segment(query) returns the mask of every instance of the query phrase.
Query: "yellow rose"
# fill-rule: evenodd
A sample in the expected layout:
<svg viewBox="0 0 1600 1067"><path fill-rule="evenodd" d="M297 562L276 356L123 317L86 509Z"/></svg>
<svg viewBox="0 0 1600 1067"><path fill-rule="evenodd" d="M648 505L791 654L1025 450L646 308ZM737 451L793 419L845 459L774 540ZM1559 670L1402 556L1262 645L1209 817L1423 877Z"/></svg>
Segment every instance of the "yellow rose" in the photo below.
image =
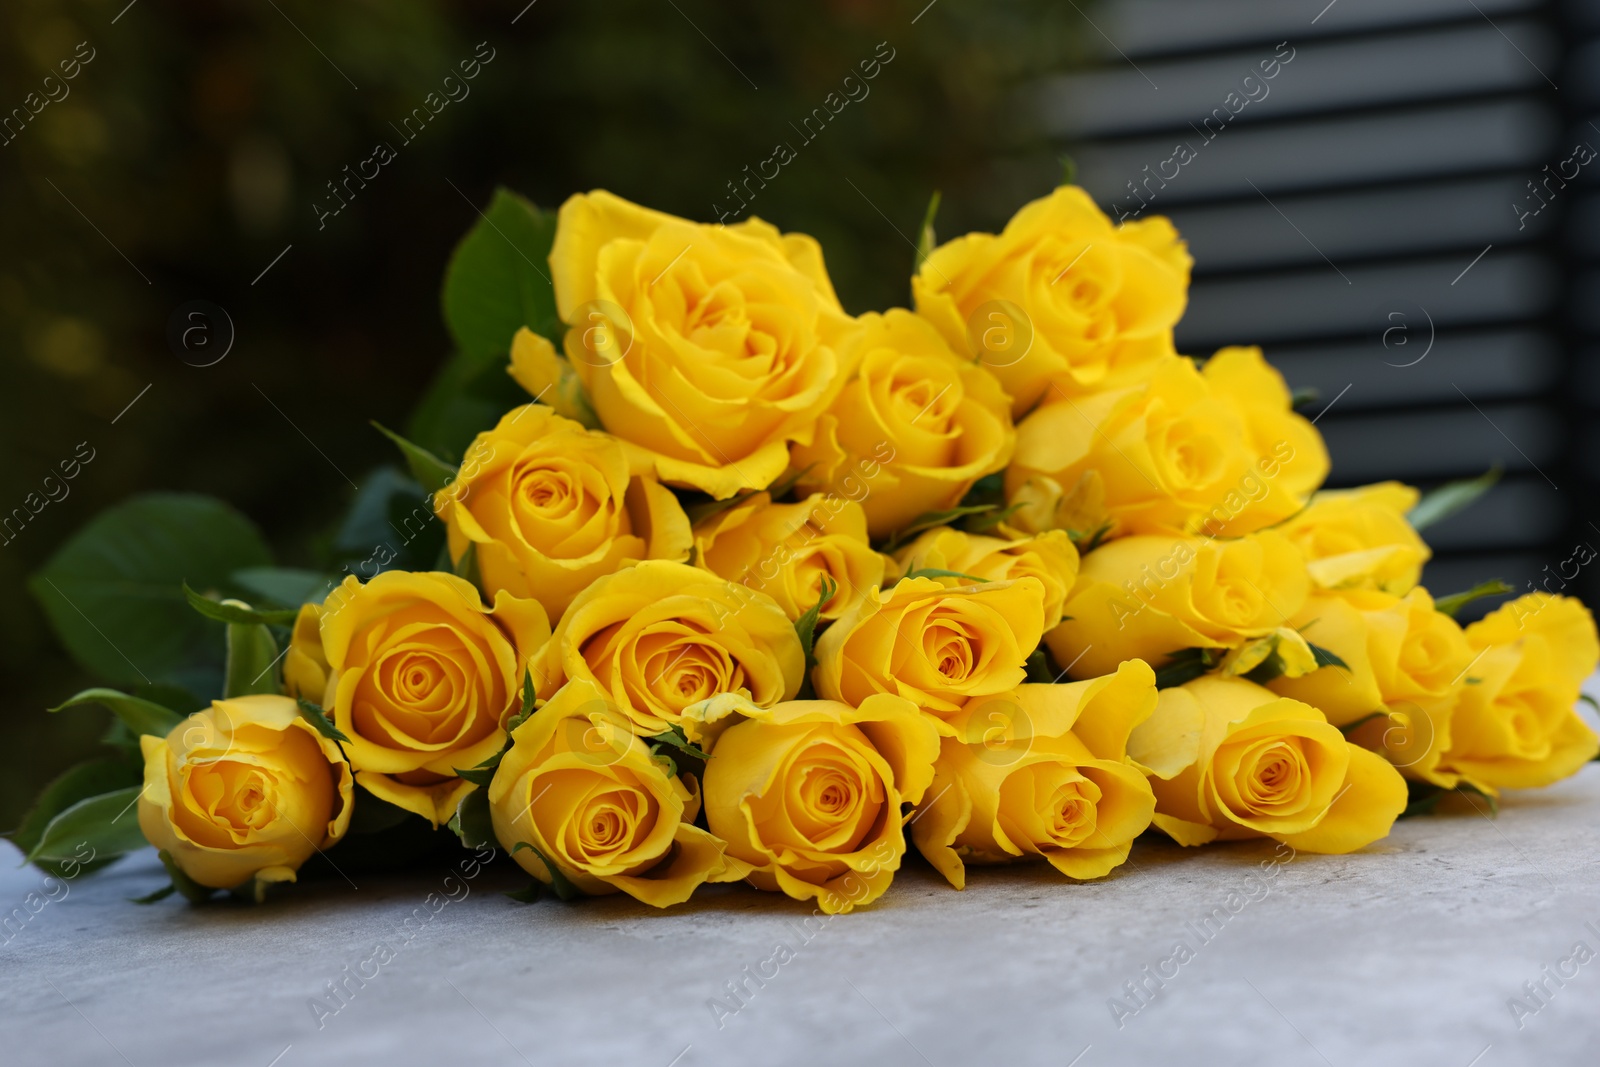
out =
<svg viewBox="0 0 1600 1067"><path fill-rule="evenodd" d="M1070 684L1025 684L998 698L973 702L952 721L957 736L943 738L928 799L911 824L917 849L958 889L965 888L965 863L1004 863L1020 857L1041 857L1071 879L1101 878L1126 860L1133 840L1149 827L1156 802L1144 775L1125 759L1129 732L1152 713L1157 699L1153 670L1136 660L1123 663L1114 675Z"/></svg>
<svg viewBox="0 0 1600 1067"><path fill-rule="evenodd" d="M704 787L707 822L711 832L726 841L728 853L752 866L747 880L759 888L803 900L814 899L827 914L843 913L876 900L888 887L905 851L901 803L919 803L931 779L939 741L931 721L907 700L876 693L856 707L830 700L790 701L765 709L736 694L724 694L686 710L683 721L686 734L708 750Z"/></svg>
<svg viewBox="0 0 1600 1067"><path fill-rule="evenodd" d="M808 442L818 414L831 402L849 369L836 347L853 325L838 303L814 238L780 232L755 217L731 226L697 224L632 204L603 190L573 196L561 207L550 262L558 313L568 326L565 369L546 343L529 334L513 362L512 375L536 397L575 373L603 427L625 441L664 483L701 489L718 498L769 485L785 471L790 441Z"/></svg>
<svg viewBox="0 0 1600 1067"><path fill-rule="evenodd" d="M352 771L337 747L302 717L294 699L273 695L253 695L218 701L181 721L166 737L141 736L145 782L138 801L138 823L146 839L162 851L194 882L212 888L233 888L254 879L259 883L295 881L295 872L313 853L336 844L347 831L353 807Z"/></svg>
<svg viewBox="0 0 1600 1067"><path fill-rule="evenodd" d="M1578 600L1536 592L1511 601L1466 628L1466 640L1478 654L1472 664L1451 721L1450 745L1442 764L1486 791L1543 787L1573 774L1600 752L1600 741L1575 710L1583 681L1594 672L1600 653L1593 616Z"/></svg>
<svg viewBox="0 0 1600 1067"><path fill-rule="evenodd" d="M739 693L764 707L792 698L799 691L805 668L804 652L790 620L772 598L687 564L647 561L593 582L573 603L559 623L534 673L541 697L547 697L571 680L595 681L624 712L641 736L657 736L679 722L684 708L720 693Z"/></svg>
<svg viewBox="0 0 1600 1067"><path fill-rule="evenodd" d="M1067 601L1064 620L1044 637L1055 660L1079 679L1110 673L1124 659L1139 658L1158 667L1172 654L1186 648L1232 648L1248 639L1269 635L1300 610L1311 587L1300 552L1282 535L1270 530L1235 540L1134 536L1105 543L1083 557L1077 583Z"/></svg>
<svg viewBox="0 0 1600 1067"><path fill-rule="evenodd" d="M1081 188L1066 185L1020 209L999 235L972 233L935 248L912 280L917 312L932 321L953 347L992 370L1013 400L1012 414L1019 418L1037 403L1053 379L1070 393L1120 384L1142 373L1152 361L1173 353L1172 330L1184 312L1192 258L1169 221L1160 217L1114 226Z"/></svg>
<svg viewBox="0 0 1600 1067"><path fill-rule="evenodd" d="M1423 564L1431 557L1431 551L1405 517L1420 499L1417 490L1397 482L1386 482L1349 490L1316 492L1309 506L1279 528L1304 552L1312 579L1323 590L1375 589L1398 596L1409 592L1419 581Z"/></svg>
<svg viewBox="0 0 1600 1067"><path fill-rule="evenodd" d="M691 544L689 522L675 496L646 471L631 471L625 447L614 437L588 430L541 405L529 404L510 410L493 430L480 434L466 453L457 478L434 498L435 510L448 527L450 557L458 562L473 546L483 587L490 597L504 590L519 598L538 600L552 618L558 618L575 596L593 580L644 558L687 560Z"/></svg>
<svg viewBox="0 0 1600 1067"><path fill-rule="evenodd" d="M283 665L284 688L289 696L318 702L322 700L326 689L329 667L322 645L320 631L321 605L307 603L301 605L291 632L290 645L284 656Z"/></svg>
<svg viewBox="0 0 1600 1067"><path fill-rule="evenodd" d="M1290 409L1291 397L1280 375L1262 360L1258 349L1222 349L1199 371L1190 359L1174 356L1157 362L1142 380L1124 387L1072 397L1054 392L1018 426L1016 454L1006 476L1007 499L1021 505L1010 521L1024 529L1072 528L1086 533L1107 522L1113 536L1147 533L1198 534L1233 537L1277 523L1298 512L1329 471L1326 449L1316 428Z"/></svg>
<svg viewBox="0 0 1600 1067"><path fill-rule="evenodd" d="M872 591L864 603L824 631L816 642L813 681L819 696L857 706L875 693L893 693L944 719L961 710L970 699L1007 693L1026 680L1026 659L1038 645L1043 619L1043 586L1034 578L949 588L931 578L911 578L882 591Z"/></svg>
<svg viewBox="0 0 1600 1067"><path fill-rule="evenodd" d="M820 612L820 620L832 621L862 600L868 590L882 584L886 559L869 545L866 517L859 504L834 494L816 494L796 503L778 504L765 491L701 523L693 532L699 566L771 597L792 621L799 618L820 601L824 576L832 581L836 589Z"/></svg>
<svg viewBox="0 0 1600 1067"><path fill-rule="evenodd" d="M1015 442L1006 398L995 378L980 367L962 361L928 323L902 308L882 314L867 313L844 348L856 373L820 420L814 439L793 449L792 466L805 469L798 482L802 491L831 490L862 502L871 536L878 539L904 527L923 514L955 506L978 478L1005 468Z"/></svg>
<svg viewBox="0 0 1600 1067"><path fill-rule="evenodd" d="M321 639L331 671L324 704L336 727L350 739L344 744L359 783L378 797L439 824L449 820L472 784L458 777L455 771L476 766L501 750L506 720L520 705L524 676L531 658L550 635L548 619L540 603L501 592L486 610L475 586L451 574L388 571L362 585L352 575L323 604Z"/></svg>
<svg viewBox="0 0 1600 1067"><path fill-rule="evenodd" d="M1340 595L1326 594L1311 597L1290 622L1308 641L1337 655L1346 666L1327 666L1296 678L1282 677L1267 683L1274 692L1314 705L1336 726L1345 727L1377 712L1386 713L1352 730L1351 739L1385 755L1407 775L1452 788L1457 778L1438 769L1440 758L1450 741L1452 710L1467 675L1472 653L1460 626L1450 617L1436 610L1427 591L1418 586L1402 598L1374 591L1352 590Z"/></svg>
<svg viewBox="0 0 1600 1067"><path fill-rule="evenodd" d="M1065 531L1055 530L1011 540L966 532L947 527L939 527L921 534L917 539L896 552L894 559L899 577L914 571L943 570L994 582L1029 577L1039 579L1044 591L1044 629L1052 628L1060 621L1066 599L1074 584L1079 568L1079 554ZM928 575L948 587L972 583L962 578L946 575Z"/></svg>
<svg viewBox="0 0 1600 1067"><path fill-rule="evenodd" d="M595 683L578 679L565 686L511 733L511 744L490 782L488 798L495 836L525 870L547 885L554 881L546 860L579 889L592 895L621 891L658 908L684 902L702 883L739 880L750 868L724 856L725 843L693 824L701 801L690 780L671 774L630 727L630 721Z"/></svg>
<svg viewBox="0 0 1600 1067"><path fill-rule="evenodd" d="M1280 697L1244 679L1208 676L1160 692L1155 713L1131 733L1127 753L1150 773L1157 804L1153 824L1183 845L1266 836L1308 853L1349 853L1385 836L1408 802L1407 788L1399 773L1383 758L1351 743L1316 709L1300 701Z"/></svg>

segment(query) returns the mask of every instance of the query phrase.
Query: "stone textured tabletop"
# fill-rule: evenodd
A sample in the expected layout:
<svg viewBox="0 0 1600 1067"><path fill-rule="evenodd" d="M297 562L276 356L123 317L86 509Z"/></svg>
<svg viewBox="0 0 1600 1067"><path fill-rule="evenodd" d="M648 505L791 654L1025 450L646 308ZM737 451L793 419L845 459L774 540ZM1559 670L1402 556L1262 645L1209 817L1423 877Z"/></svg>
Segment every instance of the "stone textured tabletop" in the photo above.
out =
<svg viewBox="0 0 1600 1067"><path fill-rule="evenodd" d="M1129 864L1101 883L1075 885L1037 868L977 872L966 892L952 891L919 861L870 910L822 922L788 900L728 886L664 914L622 898L523 906L501 894L527 882L516 870L486 869L469 881L448 872L308 881L262 906L127 902L166 882L153 853L137 854L94 876L50 888L55 899L6 932L0 959L8 1064L242 1065L379 1064L609 1064L636 1067L715 1064L1042 1065L1269 1063L1277 1067L1393 1064L1450 1067L1593 1063L1600 1026L1600 952L1600 765L1548 791L1510 796L1495 819L1467 807L1400 823L1389 839L1358 856L1281 858L1270 841L1188 852L1160 841L1140 841ZM20 909L46 882L7 851L0 900ZM1156 992L1132 997L1127 982Z"/></svg>

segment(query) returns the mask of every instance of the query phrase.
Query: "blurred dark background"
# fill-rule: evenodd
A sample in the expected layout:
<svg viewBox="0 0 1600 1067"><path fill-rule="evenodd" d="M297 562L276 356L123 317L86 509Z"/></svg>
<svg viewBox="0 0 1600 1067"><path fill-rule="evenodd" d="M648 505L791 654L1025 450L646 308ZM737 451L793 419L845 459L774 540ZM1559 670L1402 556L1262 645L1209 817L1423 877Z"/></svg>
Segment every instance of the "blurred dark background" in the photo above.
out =
<svg viewBox="0 0 1600 1067"><path fill-rule="evenodd" d="M1560 568L1579 539L1599 546L1589 413L1600 401L1587 350L1600 326L1592 307L1600 240L1599 162L1533 191L1582 141L1599 148L1595 5L1515 0L934 0L841 0L733 5L697 0L343 0L9 0L0 11L0 117L50 102L0 130L0 436L0 513L20 504L62 461L94 451L69 488L1 549L0 825L11 825L42 782L91 748L105 723L88 710L51 718L41 710L88 683L57 645L22 582L63 540L108 504L157 487L211 493L231 501L264 528L283 565L316 566L355 484L393 456L367 419L399 427L449 352L436 295L449 252L501 183L552 209L571 192L599 187L700 220L731 204L726 185L789 141L799 154L750 206L756 215L818 237L850 312L906 303L916 229L933 189L943 190L940 235L992 228L1059 180L1064 152L1103 208L1140 209L1133 190L1185 141L1198 149L1176 178L1142 187L1149 212L1173 215L1198 261L1180 348L1201 356L1222 343L1261 343L1295 386L1317 386L1338 486L1395 476L1427 486L1502 464L1507 477L1482 503L1428 532L1441 552L1426 578L1442 594L1497 575L1519 586ZM1202 124L1283 41L1293 53L1261 96L1207 141ZM802 144L792 128L884 49L893 56L815 140ZM226 358L206 367L227 337L214 314L207 347L172 343L178 310L196 299L221 307L237 332ZM395 127L469 60L493 56L411 141ZM397 152L335 217L329 188L382 142ZM1588 570L1568 590L1598 591Z"/></svg>

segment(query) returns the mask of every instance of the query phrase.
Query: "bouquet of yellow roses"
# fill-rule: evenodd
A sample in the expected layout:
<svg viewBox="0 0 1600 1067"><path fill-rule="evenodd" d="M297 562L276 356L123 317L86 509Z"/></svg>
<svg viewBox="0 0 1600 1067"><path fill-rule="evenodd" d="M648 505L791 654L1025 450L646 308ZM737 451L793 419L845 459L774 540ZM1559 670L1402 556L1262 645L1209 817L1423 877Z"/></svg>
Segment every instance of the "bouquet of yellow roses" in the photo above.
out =
<svg viewBox="0 0 1600 1067"><path fill-rule="evenodd" d="M33 585L68 649L113 684L68 699L113 710L109 752L54 781L12 838L36 865L75 872L152 843L178 892L198 902L225 890L257 898L310 863L335 869L449 848L501 849L536 880L524 898L623 892L659 908L687 900L702 884L740 881L839 913L879 898L912 847L959 890L970 866L1042 860L1077 881L1108 875L1152 829L1186 846L1262 836L1314 854L1359 850L1447 793L1542 787L1576 772L1600 747L1574 707L1600 653L1591 614L1575 600L1534 590L1463 628L1453 617L1472 598L1512 591L1498 582L1436 600L1417 583L1429 550L1417 531L1485 491L1493 477L1420 493L1396 482L1328 492L1324 441L1258 348L1228 347L1201 361L1174 350L1192 262L1174 227L1159 217L1114 226L1079 188L1064 186L1019 211L1002 232L935 242L930 209L911 282L914 308L849 316L835 296L818 242L753 219L733 225L693 224L599 191L570 198L553 217L502 191L450 262L443 309L457 347L398 444L407 466L369 476L318 570L277 567L250 523L218 501L179 495L142 496L99 518L59 551Z"/></svg>

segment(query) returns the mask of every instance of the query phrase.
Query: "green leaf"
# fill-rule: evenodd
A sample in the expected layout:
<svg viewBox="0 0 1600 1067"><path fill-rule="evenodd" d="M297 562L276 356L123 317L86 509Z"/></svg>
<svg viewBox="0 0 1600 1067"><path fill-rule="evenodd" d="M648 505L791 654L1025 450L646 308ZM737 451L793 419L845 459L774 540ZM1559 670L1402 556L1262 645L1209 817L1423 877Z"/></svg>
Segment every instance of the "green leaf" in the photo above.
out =
<svg viewBox="0 0 1600 1067"><path fill-rule="evenodd" d="M280 690L275 670L279 655L276 642L267 625L243 623L227 625L223 696L227 698L256 694L277 694Z"/></svg>
<svg viewBox="0 0 1600 1067"><path fill-rule="evenodd" d="M1448 790L1431 783L1415 781L1408 779L1406 783L1408 791L1408 803L1399 818L1413 817L1431 813L1435 808Z"/></svg>
<svg viewBox="0 0 1600 1067"><path fill-rule="evenodd" d="M1474 795L1483 797L1487 802L1492 815L1499 815L1499 805L1498 798L1492 794L1484 791L1468 782L1462 781L1456 787L1454 792L1467 796Z"/></svg>
<svg viewBox="0 0 1600 1067"><path fill-rule="evenodd" d="M1406 516L1414 528L1419 531L1461 511L1489 491L1500 479L1502 469L1498 464L1477 478L1450 482L1440 486L1424 495Z"/></svg>
<svg viewBox="0 0 1600 1067"><path fill-rule="evenodd" d="M1453 618L1457 615L1462 607L1480 598L1509 594L1515 591L1514 587L1500 579L1491 579L1465 591L1437 598L1434 603L1437 610Z"/></svg>
<svg viewBox="0 0 1600 1067"><path fill-rule="evenodd" d="M525 326L560 345L562 328L558 317L548 261L556 229L556 218L510 190L500 188L455 250L446 269L442 296L443 314L457 351L474 363L508 364L511 341L517 330Z"/></svg>
<svg viewBox="0 0 1600 1067"><path fill-rule="evenodd" d="M531 850L544 864L551 876L551 888L562 901L570 902L581 898L583 894L556 865L534 846L524 841L518 841L512 850L513 854L523 849Z"/></svg>
<svg viewBox="0 0 1600 1067"><path fill-rule="evenodd" d="M370 424L397 446L405 459L411 475L427 493L435 493L450 484L456 476L457 468L421 446L390 430L374 420Z"/></svg>
<svg viewBox="0 0 1600 1067"><path fill-rule="evenodd" d="M82 851L89 849L94 859L109 859L145 846L146 841L139 827L135 806L143 787L137 785L81 800L71 805L52 818L38 841L25 857L29 863L60 863L70 860L86 861Z"/></svg>
<svg viewBox="0 0 1600 1067"><path fill-rule="evenodd" d="M889 538L879 550L885 554L891 554L923 532L941 526L948 525L957 520L970 515L980 515L998 510L998 504L962 505L946 510L924 513L902 530Z"/></svg>
<svg viewBox="0 0 1600 1067"><path fill-rule="evenodd" d="M245 591L269 602L293 608L305 603L320 603L325 596L337 583L336 577L314 571L291 568L267 567L251 567L232 572L231 581Z"/></svg>
<svg viewBox="0 0 1600 1067"><path fill-rule="evenodd" d="M1169 662L1155 670L1157 689L1175 687L1202 676L1220 663L1222 654L1220 650L1204 648L1191 648L1170 653Z"/></svg>
<svg viewBox="0 0 1600 1067"><path fill-rule="evenodd" d="M477 788L467 793L460 802L452 827L467 848L498 847L491 816L487 789Z"/></svg>
<svg viewBox="0 0 1600 1067"><path fill-rule="evenodd" d="M1299 387L1292 390L1291 397L1291 407L1297 409L1314 403L1320 398L1320 390L1316 387Z"/></svg>
<svg viewBox="0 0 1600 1067"><path fill-rule="evenodd" d="M140 495L99 515L72 537L28 582L64 646L89 673L118 683L178 681L200 669L214 679L220 657L210 624L191 610L183 591L184 582L196 588L223 588L234 571L271 564L270 552L254 524L228 505L211 497L183 494Z"/></svg>
<svg viewBox="0 0 1600 1067"><path fill-rule="evenodd" d="M348 832L353 835L371 834L389 830L408 820L420 821L420 817L405 809L383 800L372 794L363 792L359 800L354 806Z"/></svg>
<svg viewBox="0 0 1600 1067"><path fill-rule="evenodd" d="M545 885L541 882L534 880L529 887L523 890L505 892L505 896L515 901L526 904L536 903L543 898L545 891Z"/></svg>
<svg viewBox="0 0 1600 1067"><path fill-rule="evenodd" d="M941 203L941 191L935 190L931 197L920 229L913 269L913 275L918 272L937 246L937 241L934 228L934 222Z"/></svg>
<svg viewBox="0 0 1600 1067"><path fill-rule="evenodd" d="M158 855L171 880L171 885L192 904L204 903L213 897L217 890L197 883L185 873L167 851L161 850Z"/></svg>
<svg viewBox="0 0 1600 1067"><path fill-rule="evenodd" d="M990 580L961 572L939 568L913 568L900 577L899 582L919 577L937 578L946 577L963 579L973 583L986 583Z"/></svg>
<svg viewBox="0 0 1600 1067"><path fill-rule="evenodd" d="M16 829L6 835L24 855L32 851L42 838L45 830L55 816L79 801L117 790L139 786L142 776L140 770L119 758L101 757L71 767L51 781L41 792Z"/></svg>
<svg viewBox="0 0 1600 1067"><path fill-rule="evenodd" d="M328 717L321 706L313 702L299 698L298 703L302 717L308 721L324 736L338 742L348 743L350 739L339 730Z"/></svg>
<svg viewBox="0 0 1600 1067"><path fill-rule="evenodd" d="M250 624L292 626L297 614L297 610L275 610L259 611L237 600L222 601L211 599L195 591L185 582L182 587L189 604L204 617L220 622L232 624Z"/></svg>
<svg viewBox="0 0 1600 1067"><path fill-rule="evenodd" d="M1586 693L1580 693L1579 697L1579 701L1588 705L1595 711L1600 712L1600 701L1598 701L1592 696Z"/></svg>
<svg viewBox="0 0 1600 1067"><path fill-rule="evenodd" d="M141 905L150 905L162 900L176 892L176 886L170 882L166 885L148 894L139 897L129 898L130 902Z"/></svg>
<svg viewBox="0 0 1600 1067"><path fill-rule="evenodd" d="M1317 668L1332 666L1348 670L1348 664L1338 655L1327 649L1307 641L1308 647L1312 653Z"/></svg>
<svg viewBox="0 0 1600 1067"><path fill-rule="evenodd" d="M1071 155L1063 153L1058 157L1063 173L1061 185L1074 185L1077 177L1077 166L1075 160Z"/></svg>
<svg viewBox="0 0 1600 1067"><path fill-rule="evenodd" d="M92 688L80 692L49 711L53 713L86 704L100 704L110 709L136 734L150 734L164 737L184 718L178 713L157 703L107 688Z"/></svg>
<svg viewBox="0 0 1600 1067"><path fill-rule="evenodd" d="M507 411L532 399L508 373L506 359L487 364L458 354L444 363L414 409L407 424L408 438L447 461L463 456L477 434L493 427Z"/></svg>

